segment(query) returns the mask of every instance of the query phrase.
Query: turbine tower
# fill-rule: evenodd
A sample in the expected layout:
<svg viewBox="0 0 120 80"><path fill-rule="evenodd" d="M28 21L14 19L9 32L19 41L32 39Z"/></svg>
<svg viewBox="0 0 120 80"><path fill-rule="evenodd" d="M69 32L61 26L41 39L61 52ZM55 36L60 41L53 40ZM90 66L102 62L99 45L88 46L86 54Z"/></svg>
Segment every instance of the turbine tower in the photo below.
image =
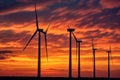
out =
<svg viewBox="0 0 120 80"><path fill-rule="evenodd" d="M69 27L67 30L69 33L69 79L71 80L72 78L72 33L75 29Z"/></svg>
<svg viewBox="0 0 120 80"><path fill-rule="evenodd" d="M80 44L81 44L82 40L78 40L73 32L73 36L74 36L76 43L76 45L77 47L76 47L76 50L78 50L78 79L80 79ZM78 48L78 49L77 48ZM77 54L77 53L76 54Z"/></svg>
<svg viewBox="0 0 120 80"><path fill-rule="evenodd" d="M48 56L47 49L47 40L46 36L49 26L48 27L44 33L43 29L39 28L38 19L36 7L36 0L35 2L35 11L36 25L36 30L29 40L25 46L23 50L25 50L31 41L35 36L37 33L38 31L38 69L37 74L38 80L40 80L41 74L41 33L43 33L45 38L46 54ZM47 57L47 58L48 58L48 57Z"/></svg>
<svg viewBox="0 0 120 80"><path fill-rule="evenodd" d="M111 44L109 47L109 50L107 51L108 55L108 80L110 80L110 61L111 49Z"/></svg>
<svg viewBox="0 0 120 80"><path fill-rule="evenodd" d="M96 63L95 60L96 62L95 55L97 53L95 53L97 49L95 48L94 47L94 43L92 38L92 47L93 59L93 77L95 80L96 76Z"/></svg>

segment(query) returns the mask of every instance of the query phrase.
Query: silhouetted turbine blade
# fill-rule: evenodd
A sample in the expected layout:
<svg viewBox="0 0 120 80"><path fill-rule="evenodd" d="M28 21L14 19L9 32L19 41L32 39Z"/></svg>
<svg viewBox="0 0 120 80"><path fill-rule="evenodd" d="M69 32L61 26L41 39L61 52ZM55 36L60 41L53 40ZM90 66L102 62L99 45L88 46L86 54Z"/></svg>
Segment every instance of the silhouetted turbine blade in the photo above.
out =
<svg viewBox="0 0 120 80"><path fill-rule="evenodd" d="M94 49L94 42L93 41L94 39L92 37L92 49Z"/></svg>
<svg viewBox="0 0 120 80"><path fill-rule="evenodd" d="M45 43L46 53L46 57L48 61L48 53L47 42L47 36L45 32L44 34Z"/></svg>
<svg viewBox="0 0 120 80"><path fill-rule="evenodd" d="M74 33L72 33L74 37L74 38L77 42L77 39Z"/></svg>
<svg viewBox="0 0 120 80"><path fill-rule="evenodd" d="M36 30L33 35L32 35L30 39L25 46L23 50L25 50L28 45L31 41L37 32L37 30Z"/></svg>
<svg viewBox="0 0 120 80"><path fill-rule="evenodd" d="M46 35L50 26L50 24L49 24L45 32L46 32Z"/></svg>
<svg viewBox="0 0 120 80"><path fill-rule="evenodd" d="M75 33L72 33L76 42L76 60L77 58L77 39L75 35L73 34Z"/></svg>
<svg viewBox="0 0 120 80"><path fill-rule="evenodd" d="M94 58L94 39L92 38L91 42L92 40L92 52ZM93 61L94 63L94 59L93 57Z"/></svg>
<svg viewBox="0 0 120 80"><path fill-rule="evenodd" d="M34 1L35 5L35 14L36 20L36 24L37 30L39 28L38 25L39 27L38 23L38 19L36 7L36 0Z"/></svg>
<svg viewBox="0 0 120 80"><path fill-rule="evenodd" d="M78 51L77 47L78 49L77 44L77 40L76 43L76 61L77 59L77 49Z"/></svg>
<svg viewBox="0 0 120 80"><path fill-rule="evenodd" d="M46 56L48 62L48 54L47 41L47 33L50 26L50 24L49 24L46 30L45 31L44 33L43 31L44 35L45 42L46 52Z"/></svg>

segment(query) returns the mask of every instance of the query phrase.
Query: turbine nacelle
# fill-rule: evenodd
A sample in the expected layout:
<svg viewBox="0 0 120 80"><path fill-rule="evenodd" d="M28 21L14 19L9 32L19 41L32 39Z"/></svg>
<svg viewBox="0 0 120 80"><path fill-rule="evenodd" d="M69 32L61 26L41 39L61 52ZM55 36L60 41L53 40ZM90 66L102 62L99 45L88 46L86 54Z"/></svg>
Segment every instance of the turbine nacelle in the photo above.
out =
<svg viewBox="0 0 120 80"><path fill-rule="evenodd" d="M98 49L94 48L94 42L92 37L92 50L95 51Z"/></svg>
<svg viewBox="0 0 120 80"><path fill-rule="evenodd" d="M82 41L83 40L78 40L75 42L81 43Z"/></svg>
<svg viewBox="0 0 120 80"><path fill-rule="evenodd" d="M94 51L98 49L94 48L93 48Z"/></svg>
<svg viewBox="0 0 120 80"><path fill-rule="evenodd" d="M109 50L105 52L110 53L112 52Z"/></svg>
<svg viewBox="0 0 120 80"><path fill-rule="evenodd" d="M107 53L111 53L111 45L110 43L109 50L108 48Z"/></svg>
<svg viewBox="0 0 120 80"><path fill-rule="evenodd" d="M72 32L76 30L72 28L70 28L66 30L69 32Z"/></svg>
<svg viewBox="0 0 120 80"><path fill-rule="evenodd" d="M37 31L43 32L43 29L37 29Z"/></svg>

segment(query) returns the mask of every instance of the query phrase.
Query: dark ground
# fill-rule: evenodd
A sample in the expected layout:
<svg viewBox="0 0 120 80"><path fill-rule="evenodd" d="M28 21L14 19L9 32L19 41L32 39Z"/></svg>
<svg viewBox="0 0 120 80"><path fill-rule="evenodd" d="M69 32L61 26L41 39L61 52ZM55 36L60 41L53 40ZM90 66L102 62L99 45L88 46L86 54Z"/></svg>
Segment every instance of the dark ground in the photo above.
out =
<svg viewBox="0 0 120 80"><path fill-rule="evenodd" d="M38 80L36 77L0 77L0 80ZM54 77L48 77L46 78L44 77L39 80L69 80L68 78L64 78ZM95 79L92 78L81 78L81 79L78 80L93 80ZM96 78L95 80L108 80L107 78ZM115 78L111 78L110 80L120 80L120 77L119 79ZM73 80L77 80L79 79L76 78L71 79Z"/></svg>

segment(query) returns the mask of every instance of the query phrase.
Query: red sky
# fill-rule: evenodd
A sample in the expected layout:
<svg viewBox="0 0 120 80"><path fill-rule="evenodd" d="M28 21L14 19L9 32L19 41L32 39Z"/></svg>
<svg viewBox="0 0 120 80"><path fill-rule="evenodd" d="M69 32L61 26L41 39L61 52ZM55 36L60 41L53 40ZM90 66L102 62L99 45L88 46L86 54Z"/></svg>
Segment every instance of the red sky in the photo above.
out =
<svg viewBox="0 0 120 80"><path fill-rule="evenodd" d="M112 47L112 52L111 57L112 55L111 66L111 77L120 78L119 76L120 72L120 53L119 55L120 49L120 1L118 0L67 0L69 1L61 0L37 0L37 6L39 22L39 27L44 29L45 30L47 28L48 24L51 24L50 28L47 35L48 41L49 60L48 63L46 57L45 52L44 41L44 37L42 34L42 76L63 77L67 77L68 75L68 63L69 39L69 35L67 31L67 25L71 25L69 26L76 29L75 30L74 32L77 37L78 38L82 39L81 50L81 75L84 77L92 77L92 70L93 64L92 60L91 39L91 35L94 39L95 43L95 47L98 49L96 53L96 61L97 77L107 77L107 55L106 51L108 50L109 46L109 42L111 43ZM30 0L11 0L13 1L5 0L0 0L0 76L36 76L37 72L37 36L32 40L30 44L25 51L22 51L25 45L30 38L36 29L35 21L34 6L33 2ZM77 65L75 44L75 40L73 38L73 76L76 77L77 75Z"/></svg>

